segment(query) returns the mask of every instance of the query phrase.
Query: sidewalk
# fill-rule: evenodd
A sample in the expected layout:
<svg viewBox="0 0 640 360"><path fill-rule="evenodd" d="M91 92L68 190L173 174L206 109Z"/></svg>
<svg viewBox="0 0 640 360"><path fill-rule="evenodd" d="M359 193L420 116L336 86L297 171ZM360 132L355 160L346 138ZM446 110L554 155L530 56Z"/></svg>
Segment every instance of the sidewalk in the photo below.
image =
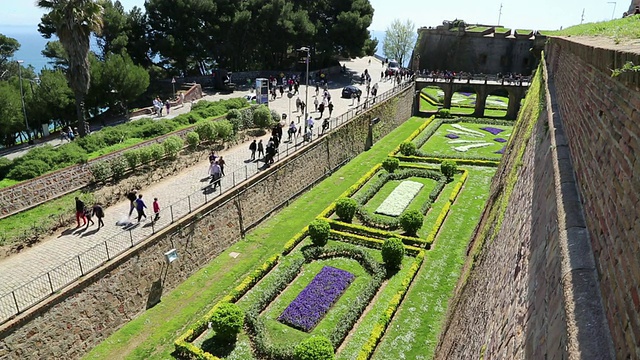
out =
<svg viewBox="0 0 640 360"><path fill-rule="evenodd" d="M152 234L153 230L168 225L172 216L176 219L187 214L189 209L212 199L220 192L213 193L202 190L208 183L208 159L204 158L201 162L177 174L140 191L147 206L147 220L129 227L117 226L116 222L127 217L129 210L129 203L126 199L106 209L105 226L98 231L95 224L84 231L84 227L67 229L44 240L33 247L0 261L0 322L14 314L17 301L21 310L40 301L42 297L52 292L51 287L56 289L76 279L80 274L77 263L82 261L83 273L89 272L92 267L85 264L100 264L104 259L99 258L105 251L104 241L111 238L108 248L111 257ZM225 175L221 181L223 192L257 172L263 163L249 162L248 141L218 153L226 160ZM351 83L349 78L343 76L338 79L330 79L329 88L335 108L332 117L340 116L351 108L352 99L340 99L342 87ZM382 68L380 61L368 57L345 62L349 71L359 74L368 67L372 73L372 84L379 82L379 73ZM269 103L270 108L280 113L289 113L289 101L294 105L289 119L297 120L295 109L295 97L290 100L286 95ZM154 196L158 198L162 211L162 218L153 227L150 221L153 217L152 204ZM207 96L205 100L239 97L247 94L236 92L232 94ZM172 110L167 118L190 111L190 103ZM380 82L378 95L392 89L392 82ZM15 293L15 303L11 292L36 279L36 284ZM291 151L292 144L282 143L280 147L280 162L284 157L288 145ZM312 111L315 87L309 86L309 101ZM304 102L305 86L300 85L301 99ZM313 139L321 124L317 119ZM266 145L270 132L261 138ZM74 204L69 203L69 211L73 212ZM283 142L288 138L284 127ZM53 270L50 277L41 276ZM364 102L366 90L362 86ZM320 114L311 112L315 119ZM298 143L303 140L299 136Z"/></svg>

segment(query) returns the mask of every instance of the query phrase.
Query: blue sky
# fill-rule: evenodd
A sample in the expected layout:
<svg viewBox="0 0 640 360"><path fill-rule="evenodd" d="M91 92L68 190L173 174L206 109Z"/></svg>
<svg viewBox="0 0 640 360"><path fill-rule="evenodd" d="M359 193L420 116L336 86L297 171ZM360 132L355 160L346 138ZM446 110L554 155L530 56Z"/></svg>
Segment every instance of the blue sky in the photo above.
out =
<svg viewBox="0 0 640 360"><path fill-rule="evenodd" d="M512 0L459 0L439 1L417 0L369 0L376 11L370 30L384 31L392 20L397 19L403 20L410 19L419 27L440 25L443 20L463 19L468 23L497 24L500 6L503 5L500 25L511 28L530 29L547 29L552 30L580 23L583 10L585 22L595 22L611 19L614 5L606 0L540 0L534 1ZM35 0L0 0L0 33L7 27L23 26L27 29L34 30L43 12L35 6ZM630 0L615 3L615 17L621 17L622 13L629 8ZM134 6L144 7L144 0L120 0L127 11Z"/></svg>

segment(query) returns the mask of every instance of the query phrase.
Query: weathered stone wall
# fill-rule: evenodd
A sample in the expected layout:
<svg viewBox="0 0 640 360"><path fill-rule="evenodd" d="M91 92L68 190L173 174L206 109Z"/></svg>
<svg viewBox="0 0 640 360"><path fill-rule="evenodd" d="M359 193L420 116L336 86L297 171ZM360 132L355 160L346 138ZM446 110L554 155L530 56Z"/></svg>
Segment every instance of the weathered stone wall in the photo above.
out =
<svg viewBox="0 0 640 360"><path fill-rule="evenodd" d="M600 286L615 347L618 358L640 358L640 245L638 238L640 231L640 123L640 73L628 73L612 79L610 69L620 68L628 60L640 65L640 49L636 46L633 52L624 44L614 45L611 40L607 43L591 39L572 39L552 38L546 55L549 65L549 70L555 81L558 106L557 110L562 116L574 164L577 181L585 211L586 222L600 279Z"/></svg>
<svg viewBox="0 0 640 360"><path fill-rule="evenodd" d="M414 95L413 87L409 87L395 98L379 105L304 149L290 160L277 163L264 173L202 208L117 258L101 269L95 271L48 301L28 311L0 328L0 359L78 358L125 323L159 300L161 295L171 290L229 246L239 240L244 229L263 219L273 210L277 209L288 199L323 177L331 168L364 150L369 120L374 117L381 117L388 124L378 129L378 136L383 136L410 117ZM175 247L180 255L180 260L168 266L164 262L163 253Z"/></svg>

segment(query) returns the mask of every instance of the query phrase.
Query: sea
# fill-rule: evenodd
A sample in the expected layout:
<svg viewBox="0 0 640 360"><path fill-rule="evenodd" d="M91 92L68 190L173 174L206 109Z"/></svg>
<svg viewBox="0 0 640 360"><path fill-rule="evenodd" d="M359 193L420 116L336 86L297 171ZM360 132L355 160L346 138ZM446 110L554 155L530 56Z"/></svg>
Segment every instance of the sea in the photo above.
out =
<svg viewBox="0 0 640 360"><path fill-rule="evenodd" d="M48 59L42 55L42 51L45 47L46 43L55 39L45 39L37 30L37 25L26 25L14 26L0 25L0 34L16 39L21 44L20 49L14 54L14 60L24 60L24 66L32 65L37 74L45 67L52 67L48 63ZM385 35L385 31L375 31L371 30L372 36L378 40L378 46L376 50L376 55L384 56L382 49L382 43ZM97 50L97 44L94 38L91 45L92 50Z"/></svg>

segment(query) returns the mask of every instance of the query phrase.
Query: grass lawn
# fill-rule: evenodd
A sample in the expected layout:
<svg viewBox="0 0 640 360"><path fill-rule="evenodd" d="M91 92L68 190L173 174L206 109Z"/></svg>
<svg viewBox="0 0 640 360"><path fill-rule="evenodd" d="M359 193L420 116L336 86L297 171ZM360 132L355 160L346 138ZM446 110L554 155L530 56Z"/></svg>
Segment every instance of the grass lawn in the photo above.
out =
<svg viewBox="0 0 640 360"><path fill-rule="evenodd" d="M569 27L562 30L554 31L543 31L542 34L549 36L596 36L609 37L615 40L622 39L636 39L640 38L640 15L637 15L609 21L582 24Z"/></svg>
<svg viewBox="0 0 640 360"><path fill-rule="evenodd" d="M365 153L361 154L327 179L247 235L245 239L232 246L172 291L163 296L161 303L142 313L136 318L129 322L86 355L86 359L169 359L173 350L173 341L187 326L196 321L218 300L239 283L241 279L271 256L281 251L284 244L295 234L312 220L335 199L367 171L387 157L388 153L409 136L425 120L420 118L411 118ZM235 259L229 256L230 251L242 254Z"/></svg>
<svg viewBox="0 0 640 360"><path fill-rule="evenodd" d="M495 169L485 168L465 167L469 172L469 177L445 221L432 249L427 253L423 264L399 309L390 324L372 359L429 359L433 357L441 325L445 317L448 303L459 277L465 257L466 248L487 199L489 188ZM447 196L451 191L445 191L443 196Z"/></svg>
<svg viewBox="0 0 640 360"><path fill-rule="evenodd" d="M443 105L443 99L444 93L440 88L432 86L422 89L423 95L420 100L420 111L438 111ZM450 107L451 114L460 115L469 115L474 112L475 100L475 94L457 92L453 94L451 108ZM484 116L491 117L505 117L507 113L508 101L508 97L493 95L488 95L486 101Z"/></svg>
<svg viewBox="0 0 640 360"><path fill-rule="evenodd" d="M66 214L75 215L75 202L74 198L77 196L83 200L86 204L93 204L93 194L80 191L76 191L59 198L46 202L33 208L16 214L0 220L0 228L2 228L2 232L0 232L0 246L6 245L8 239L14 239L26 233L30 234L34 231L42 236L46 236L46 232Z"/></svg>
<svg viewBox="0 0 640 360"><path fill-rule="evenodd" d="M459 136L459 139L452 140L444 136L451 132L447 130L461 131L450 124L442 124L438 129L420 149L421 152L427 154L435 156L472 157L482 157L491 158L499 160L503 155L494 153L504 147L506 143L497 142L493 139L503 139L508 140L513 130L513 126L491 125L487 125L471 123L458 123L465 128L477 131L485 135L484 137L477 137L469 136L459 133L451 133ZM478 142L478 144L485 143L492 144L488 146L468 149L466 152L456 151L453 147L458 147L472 144L474 143L449 143L452 141L457 141L462 140ZM504 131L495 136L490 133L479 129L486 126L496 128L503 129Z"/></svg>

